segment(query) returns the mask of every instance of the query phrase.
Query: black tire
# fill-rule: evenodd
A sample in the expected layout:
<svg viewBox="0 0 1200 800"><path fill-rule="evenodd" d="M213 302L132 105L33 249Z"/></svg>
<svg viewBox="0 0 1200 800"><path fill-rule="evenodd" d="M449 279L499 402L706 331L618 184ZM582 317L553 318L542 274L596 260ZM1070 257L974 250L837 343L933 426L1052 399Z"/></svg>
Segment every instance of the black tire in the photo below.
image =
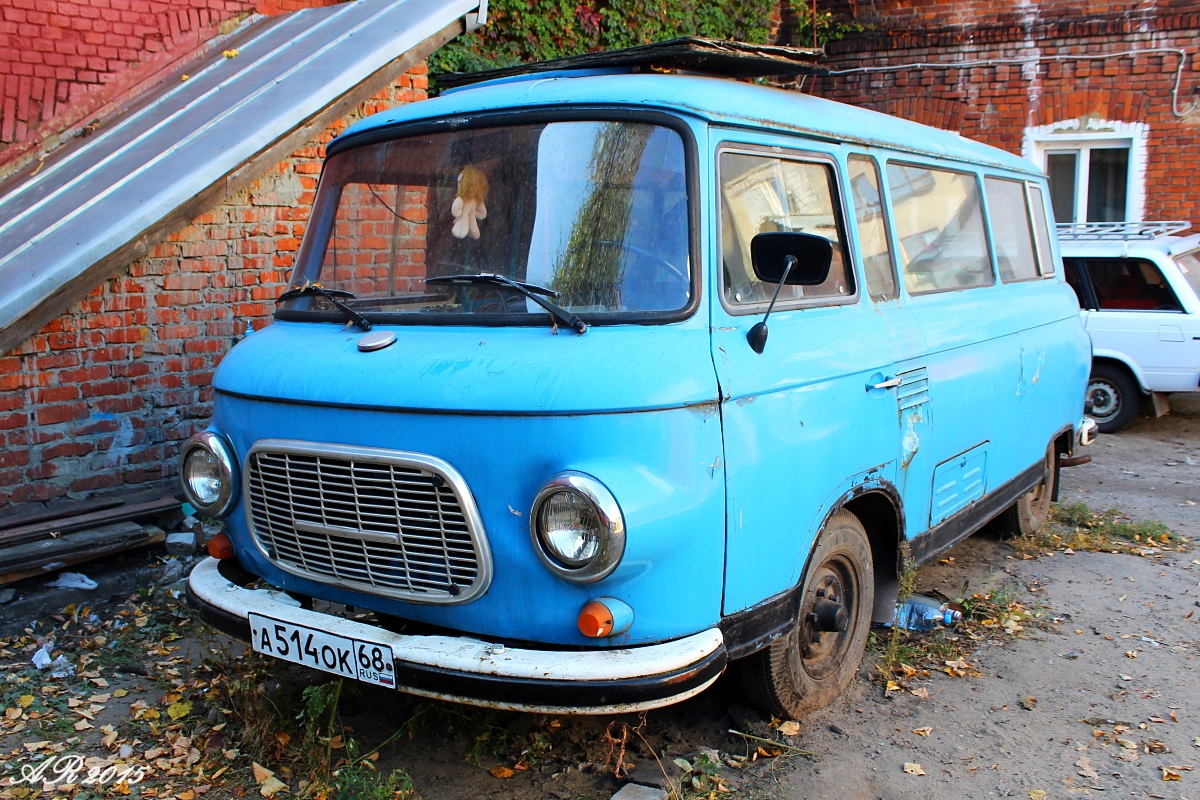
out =
<svg viewBox="0 0 1200 800"><path fill-rule="evenodd" d="M1142 393L1137 383L1125 368L1105 363L1098 363L1093 366L1087 389L1087 397L1092 403L1091 417L1097 424L1099 431L1103 433L1115 433L1125 428L1133 419L1137 412L1142 399Z"/></svg>
<svg viewBox="0 0 1200 800"><path fill-rule="evenodd" d="M798 718L827 705L845 690L856 673L864 651L870 625L874 596L873 565L869 540L861 522L850 512L843 510L833 515L817 540L804 573L798 618L790 631L767 647L737 662L737 674L744 692L753 705L775 716ZM830 605L817 606L820 601L841 605L845 612L845 627L839 631L828 631L819 624L817 609L829 620Z"/></svg>
<svg viewBox="0 0 1200 800"><path fill-rule="evenodd" d="M1056 449L1053 443L1048 447L1043 463L1043 477L1041 483L1023 496L993 520L989 527L989 532L997 538L1004 539L1022 536L1031 536L1045 523L1048 518L1058 479L1058 470Z"/></svg>

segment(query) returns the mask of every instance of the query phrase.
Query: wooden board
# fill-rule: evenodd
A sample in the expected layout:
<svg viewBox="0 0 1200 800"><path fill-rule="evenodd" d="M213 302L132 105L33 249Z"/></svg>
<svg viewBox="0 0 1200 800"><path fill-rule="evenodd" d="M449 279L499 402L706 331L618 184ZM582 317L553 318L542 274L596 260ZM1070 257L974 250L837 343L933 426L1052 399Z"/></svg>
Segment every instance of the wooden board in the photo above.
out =
<svg viewBox="0 0 1200 800"><path fill-rule="evenodd" d="M178 509L181 502L170 495L164 495L151 499L144 499L148 495L142 494L120 505L84 513L0 529L0 565L6 564L9 547L27 542L50 538L70 532L94 528L107 524L146 517Z"/></svg>
<svg viewBox="0 0 1200 800"><path fill-rule="evenodd" d="M645 71L682 70L726 77L747 78L824 74L827 70L815 64L823 50L751 44L694 37L683 37L674 40L610 51L585 54L547 61L470 73L448 73L434 76L439 88L450 88L493 79L548 72L579 70L620 68Z"/></svg>
<svg viewBox="0 0 1200 800"><path fill-rule="evenodd" d="M36 523L114 507L124 504L127 500L120 498L105 498L78 502L52 508L43 508L36 511L0 517L0 531L30 525Z"/></svg>
<svg viewBox="0 0 1200 800"><path fill-rule="evenodd" d="M32 542L5 549L2 553L0 585L31 577L53 573L63 568L129 549L165 540L165 533L159 528L126 521L74 533L62 537Z"/></svg>

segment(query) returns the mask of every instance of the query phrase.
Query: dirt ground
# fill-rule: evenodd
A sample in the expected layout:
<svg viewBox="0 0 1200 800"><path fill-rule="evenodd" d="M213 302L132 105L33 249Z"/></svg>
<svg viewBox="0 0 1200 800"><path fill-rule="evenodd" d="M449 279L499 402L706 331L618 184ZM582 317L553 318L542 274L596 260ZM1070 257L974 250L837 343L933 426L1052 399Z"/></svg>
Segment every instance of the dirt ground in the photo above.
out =
<svg viewBox="0 0 1200 800"><path fill-rule="evenodd" d="M1126 797L1200 800L1200 627L1200 552L1147 547L1142 555L1063 551L1028 559L1004 542L974 536L917 574L917 591L998 598L1029 613L1004 628L943 632L960 654L944 661L928 653L887 692L880 674L881 644L874 645L855 683L832 706L791 725L747 709L725 679L694 700L639 716L576 718L479 711L365 688L350 690L341 700L339 729L371 747L393 736L374 764L378 775L404 769L419 798L606 799L629 782L678 788L706 766L711 776L682 792L683 797L800 798L960 800L999 797L1029 798ZM223 723L232 721L201 661L224 643L190 634L182 611L154 612L158 590L140 605L124 602L121 625L156 630L152 638L108 662L99 656L78 677L48 689L28 667L29 637L0 629L0 678L7 718L0 719L0 798L32 797L13 782L22 763L58 747L106 758L128 742L135 761L157 764L158 787L128 785L134 795L182 798L256 796L265 785ZM1102 437L1091 449L1094 463L1062 472L1061 502L1122 511L1134 520L1157 520L1190 539L1200 528L1200 399L1186 399L1163 419L1141 418L1123 433ZM293 763L267 763L287 785L275 797L296 793L300 769ZM113 796L122 787L109 786L78 797ZM47 725L53 714L62 712L69 724ZM319 675L291 675L295 680L320 683ZM271 682L265 694L282 697L280 685ZM675 758L697 768L685 776ZM37 598L22 599L23 618ZM46 797L72 795L54 786Z"/></svg>

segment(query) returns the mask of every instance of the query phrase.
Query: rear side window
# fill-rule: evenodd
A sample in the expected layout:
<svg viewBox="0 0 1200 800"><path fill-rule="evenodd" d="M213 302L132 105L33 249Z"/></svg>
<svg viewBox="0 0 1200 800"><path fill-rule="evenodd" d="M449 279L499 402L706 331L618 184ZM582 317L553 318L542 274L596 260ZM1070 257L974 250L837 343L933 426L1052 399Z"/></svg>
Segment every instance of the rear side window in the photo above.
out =
<svg viewBox="0 0 1200 800"><path fill-rule="evenodd" d="M1195 293L1200 297L1200 250L1197 250L1174 257L1181 271L1185 277Z"/></svg>
<svg viewBox="0 0 1200 800"><path fill-rule="evenodd" d="M829 239L833 246L833 258L828 279L819 286L782 286L778 301L834 301L854 295L854 285L846 254L837 207L837 190L832 164L826 162L794 160L747 152L722 152L719 157L723 278L723 299L731 306L753 305L768 302L776 288L774 284L766 284L755 278L750 253L751 241L757 233L779 231L811 233Z"/></svg>
<svg viewBox="0 0 1200 800"><path fill-rule="evenodd" d="M892 199L894 223L900 246L899 259L906 287L912 295L992 285L994 281L985 234L979 187L975 175L912 165L888 163L887 176Z"/></svg>
<svg viewBox="0 0 1200 800"><path fill-rule="evenodd" d="M984 181L991 224L992 240L998 263L998 269L1001 281L1008 282L1029 280L1039 278L1035 257L1033 234L1029 217L1024 183L987 176Z"/></svg>
<svg viewBox="0 0 1200 800"><path fill-rule="evenodd" d="M1086 276L1091 285L1096 304L1100 310L1125 311L1158 311L1181 312L1182 307L1156 265L1147 260L1133 259L1071 258L1067 260L1070 270Z"/></svg>
<svg viewBox="0 0 1200 800"><path fill-rule="evenodd" d="M1055 274L1055 266L1050 245L1050 232L1045 203L1044 194L1039 186L1029 185L1030 204L1036 237L1038 257L1040 271L1043 276L1050 276Z"/></svg>

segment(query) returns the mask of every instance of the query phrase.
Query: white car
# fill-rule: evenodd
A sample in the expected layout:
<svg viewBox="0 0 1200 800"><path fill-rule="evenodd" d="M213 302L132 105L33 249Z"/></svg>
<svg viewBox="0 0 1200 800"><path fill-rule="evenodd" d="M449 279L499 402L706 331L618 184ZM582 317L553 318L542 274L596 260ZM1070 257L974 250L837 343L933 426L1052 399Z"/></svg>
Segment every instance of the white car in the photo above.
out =
<svg viewBox="0 0 1200 800"><path fill-rule="evenodd" d="M1200 234L1183 235L1191 226L1185 222L1060 223L1058 233L1067 279L1078 295L1084 324L1093 342L1093 362L1088 391L1092 416L1103 433L1120 431L1132 421L1145 394L1153 395L1156 414L1166 412L1165 393L1200 391Z"/></svg>

